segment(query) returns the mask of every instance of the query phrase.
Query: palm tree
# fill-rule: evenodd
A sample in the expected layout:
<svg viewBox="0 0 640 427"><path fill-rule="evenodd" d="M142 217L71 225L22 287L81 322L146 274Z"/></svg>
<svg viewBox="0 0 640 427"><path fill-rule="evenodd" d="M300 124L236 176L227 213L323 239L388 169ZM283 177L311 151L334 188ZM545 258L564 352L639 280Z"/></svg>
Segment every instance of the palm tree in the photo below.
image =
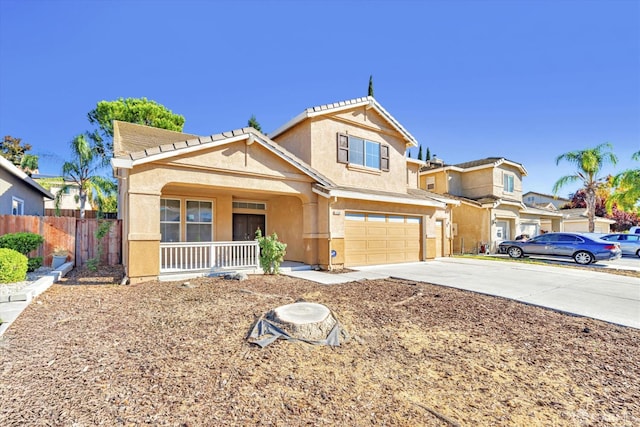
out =
<svg viewBox="0 0 640 427"><path fill-rule="evenodd" d="M620 209L627 211L637 211L640 198L640 168L635 169L628 169L615 176L612 181L612 186L616 189L607 201L606 208L610 214L615 204ZM640 161L640 150L632 155L632 160Z"/></svg>
<svg viewBox="0 0 640 427"><path fill-rule="evenodd" d="M81 219L85 219L85 207L88 196L91 202L101 206L103 201L115 192L116 187L114 182L98 174L101 167L101 156L92 148L85 135L79 135L72 140L70 145L72 153L72 161L65 162L62 167L62 172L64 183L62 187L56 195L55 200L56 209L58 212L62 195L71 187L79 187L80 215Z"/></svg>
<svg viewBox="0 0 640 427"><path fill-rule="evenodd" d="M585 192L585 201L588 212L589 232L594 232L595 226L595 221L596 191L601 184L606 181L607 177L597 177L605 163L617 164L617 158L614 153L610 151L614 147L609 143L603 143L593 148L584 150L572 151L561 155L556 158L556 166L563 160L564 160L576 166L577 170L574 174L561 177L553 186L553 192L557 195L558 191L567 184L581 181Z"/></svg>

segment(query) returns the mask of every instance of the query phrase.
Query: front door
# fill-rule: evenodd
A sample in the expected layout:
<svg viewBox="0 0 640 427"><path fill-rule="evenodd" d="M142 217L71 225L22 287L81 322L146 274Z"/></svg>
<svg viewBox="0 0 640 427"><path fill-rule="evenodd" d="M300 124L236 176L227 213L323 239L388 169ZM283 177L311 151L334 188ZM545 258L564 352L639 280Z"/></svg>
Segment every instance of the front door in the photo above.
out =
<svg viewBox="0 0 640 427"><path fill-rule="evenodd" d="M247 214L233 214L233 241L249 241L255 239L255 232L259 227L263 235L265 235L265 215Z"/></svg>

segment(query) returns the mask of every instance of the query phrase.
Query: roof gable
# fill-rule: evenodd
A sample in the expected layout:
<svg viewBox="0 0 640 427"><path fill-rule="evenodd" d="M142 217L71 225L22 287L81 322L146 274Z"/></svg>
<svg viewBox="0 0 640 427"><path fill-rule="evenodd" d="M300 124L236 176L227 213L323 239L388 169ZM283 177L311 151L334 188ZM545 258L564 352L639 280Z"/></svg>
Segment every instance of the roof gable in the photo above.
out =
<svg viewBox="0 0 640 427"><path fill-rule="evenodd" d="M171 132L172 135L168 134L152 140L157 141L161 140L170 141L161 145L153 146L144 142L144 136L139 135L135 132L140 129L129 128L130 133L120 133L119 138L125 139L133 136L133 141L141 141L145 148L138 151L124 153L112 159L111 163L114 168L120 168L129 169L135 166L155 161L162 160L225 145L244 140L248 144L258 143L272 153L293 166L322 185L334 185L331 181L313 169L307 164L285 149L274 142L254 128L248 127L209 136L195 136L158 129L149 133L147 129L142 130L142 135L146 134L160 136L161 132ZM123 146L140 146L134 144L130 144L125 140ZM181 136L191 137L186 139L174 139Z"/></svg>
<svg viewBox="0 0 640 427"><path fill-rule="evenodd" d="M48 191L35 181L27 174L4 157L0 156L0 168L4 169L24 182L39 192L45 197L50 199L54 199L54 196Z"/></svg>
<svg viewBox="0 0 640 427"><path fill-rule="evenodd" d="M437 171L452 170L460 172L467 172L487 168L494 168L504 164L511 166L519 170L522 175L526 176L527 172L524 166L520 163L501 157L490 157L482 159L459 163L454 165L438 164L440 163L433 164L429 163L421 169L421 173L426 174Z"/></svg>
<svg viewBox="0 0 640 427"><path fill-rule="evenodd" d="M269 134L269 138L274 138L301 122L310 118L331 114L360 107L372 108L394 129L401 134L407 144L413 146L418 146L417 140L389 113L372 97L367 97L357 98L349 100L328 104L308 108L285 124Z"/></svg>

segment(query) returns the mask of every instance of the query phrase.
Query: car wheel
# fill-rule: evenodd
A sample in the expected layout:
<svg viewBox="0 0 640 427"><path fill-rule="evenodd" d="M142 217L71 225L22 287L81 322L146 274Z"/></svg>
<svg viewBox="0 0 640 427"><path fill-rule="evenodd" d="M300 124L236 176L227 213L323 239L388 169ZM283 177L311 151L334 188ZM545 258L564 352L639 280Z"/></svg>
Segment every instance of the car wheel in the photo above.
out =
<svg viewBox="0 0 640 427"><path fill-rule="evenodd" d="M576 263L579 264L583 265L587 265L595 261L595 258L589 252L583 251L581 251L576 253L573 257Z"/></svg>
<svg viewBox="0 0 640 427"><path fill-rule="evenodd" d="M523 253L521 249L517 247L509 247L507 251L508 255L512 258L518 258L522 257Z"/></svg>
<svg viewBox="0 0 640 427"><path fill-rule="evenodd" d="M637 256L640 257L640 248L636 253Z"/></svg>

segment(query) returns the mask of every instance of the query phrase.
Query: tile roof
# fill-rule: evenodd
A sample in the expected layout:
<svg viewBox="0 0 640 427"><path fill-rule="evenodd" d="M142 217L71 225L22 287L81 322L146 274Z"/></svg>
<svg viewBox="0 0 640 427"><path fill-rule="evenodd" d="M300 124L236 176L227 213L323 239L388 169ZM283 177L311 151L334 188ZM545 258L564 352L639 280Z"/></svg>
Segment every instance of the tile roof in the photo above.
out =
<svg viewBox="0 0 640 427"><path fill-rule="evenodd" d="M365 188L342 186L320 186L316 185L315 188L328 196L333 192L343 192L356 193L373 197L378 196L390 199L397 199L412 200L416 202L428 202L431 204L457 204L456 201L443 195L432 193L419 189L408 189L406 193L390 192Z"/></svg>
<svg viewBox="0 0 640 427"><path fill-rule="evenodd" d="M165 144L179 142L197 138L196 135L185 133L172 131L148 126L118 121L114 121L114 156L120 156L129 153L142 151L146 149L160 146Z"/></svg>
<svg viewBox="0 0 640 427"><path fill-rule="evenodd" d="M417 146L418 144L417 140L388 112L371 96L367 96L318 106L306 108L302 113L295 117L273 132L269 134L272 139L299 123L308 118L352 108L363 106L370 106L374 109L403 136L406 141L412 145Z"/></svg>

